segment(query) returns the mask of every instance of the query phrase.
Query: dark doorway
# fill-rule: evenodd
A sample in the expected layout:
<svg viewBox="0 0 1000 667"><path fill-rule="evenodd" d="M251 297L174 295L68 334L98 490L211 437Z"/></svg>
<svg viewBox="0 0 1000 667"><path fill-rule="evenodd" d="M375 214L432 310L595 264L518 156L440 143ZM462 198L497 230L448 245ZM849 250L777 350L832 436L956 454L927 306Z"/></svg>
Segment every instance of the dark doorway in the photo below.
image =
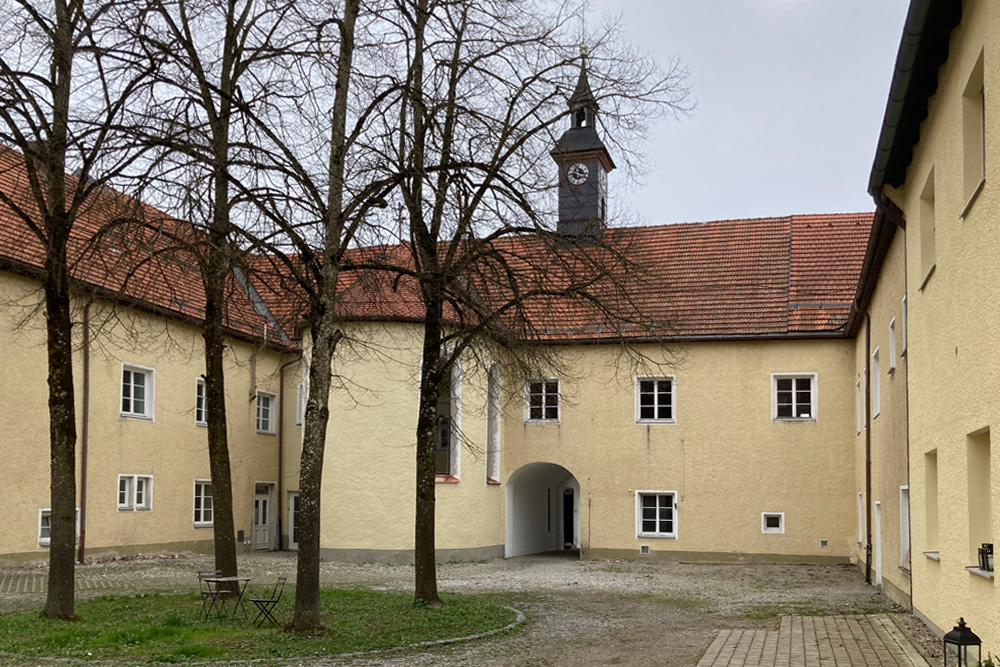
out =
<svg viewBox="0 0 1000 667"><path fill-rule="evenodd" d="M564 539L564 549L573 549L576 541L574 531L574 492L572 488L565 488L563 492L563 517Z"/></svg>

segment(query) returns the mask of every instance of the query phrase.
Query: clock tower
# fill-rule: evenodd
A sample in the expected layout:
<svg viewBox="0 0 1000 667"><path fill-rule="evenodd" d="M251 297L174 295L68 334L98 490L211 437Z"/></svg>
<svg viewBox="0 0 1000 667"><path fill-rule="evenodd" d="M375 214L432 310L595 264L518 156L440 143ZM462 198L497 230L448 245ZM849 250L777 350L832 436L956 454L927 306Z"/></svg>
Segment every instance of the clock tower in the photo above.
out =
<svg viewBox="0 0 1000 667"><path fill-rule="evenodd" d="M561 234L595 239L600 237L607 225L607 175L615 166L597 131L598 105L591 90L584 59L576 87L568 102L570 113L570 127L558 140L551 154L558 166L559 178L557 231Z"/></svg>

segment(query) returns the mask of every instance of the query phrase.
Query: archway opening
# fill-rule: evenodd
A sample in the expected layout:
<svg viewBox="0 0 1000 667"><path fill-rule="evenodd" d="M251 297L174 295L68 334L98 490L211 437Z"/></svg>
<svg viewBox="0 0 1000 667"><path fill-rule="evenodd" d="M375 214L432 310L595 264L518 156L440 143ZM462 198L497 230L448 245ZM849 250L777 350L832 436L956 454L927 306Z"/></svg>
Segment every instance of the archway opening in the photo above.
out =
<svg viewBox="0 0 1000 667"><path fill-rule="evenodd" d="M580 546L580 520L579 515L580 490L579 481L566 469L553 463L531 463L520 468L509 476L506 486L506 520L505 557L560 551L578 553Z"/></svg>

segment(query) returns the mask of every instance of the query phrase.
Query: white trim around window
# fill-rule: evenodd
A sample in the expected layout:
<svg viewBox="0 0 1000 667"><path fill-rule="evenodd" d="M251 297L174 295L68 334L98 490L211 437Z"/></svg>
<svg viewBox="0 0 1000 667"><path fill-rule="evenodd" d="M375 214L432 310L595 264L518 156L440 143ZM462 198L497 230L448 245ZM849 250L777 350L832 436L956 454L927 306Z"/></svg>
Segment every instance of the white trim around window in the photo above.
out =
<svg viewBox="0 0 1000 667"><path fill-rule="evenodd" d="M670 490L635 490L636 538L656 538L677 539L678 534L677 517L677 492Z"/></svg>
<svg viewBox="0 0 1000 667"><path fill-rule="evenodd" d="M561 390L560 379L553 377L546 378L531 378L525 382L525 400L524 419L526 423L559 423L561 416Z"/></svg>
<svg viewBox="0 0 1000 667"><path fill-rule="evenodd" d="M901 300L901 316L900 349L899 356L906 356L907 348L907 321L908 317L907 308L907 297L903 296Z"/></svg>
<svg viewBox="0 0 1000 667"><path fill-rule="evenodd" d="M305 382L303 381L297 384L296 405L296 425L302 425L304 421L305 408L307 399L307 394Z"/></svg>
<svg viewBox="0 0 1000 667"><path fill-rule="evenodd" d="M277 402L277 396L273 393L262 391L258 391L256 395L256 416L255 420L256 430L257 434L265 434L272 435L276 433Z"/></svg>
<svg viewBox="0 0 1000 667"><path fill-rule="evenodd" d="M43 547L50 546L51 536L51 508L41 508L38 512L38 546ZM75 512L76 524L76 544L79 544L80 530L80 509L76 508Z"/></svg>
<svg viewBox="0 0 1000 667"><path fill-rule="evenodd" d="M147 511L152 509L152 499L153 479L151 475L119 474L117 492L117 510L122 511Z"/></svg>
<svg viewBox="0 0 1000 667"><path fill-rule="evenodd" d="M214 520L214 504L213 499L212 484L210 479L195 479L193 489L193 524L195 528L212 527Z"/></svg>
<svg viewBox="0 0 1000 667"><path fill-rule="evenodd" d="M772 421L795 421L799 422L808 421L817 421L818 391L818 377L816 373L771 373L771 382Z"/></svg>
<svg viewBox="0 0 1000 667"><path fill-rule="evenodd" d="M894 316L890 321L889 326L889 365L887 370L890 374L894 372L896 367L896 352L897 348L896 339L896 321Z"/></svg>
<svg viewBox="0 0 1000 667"><path fill-rule="evenodd" d="M196 378L195 393L195 410L194 408L195 424L198 426L207 426L207 397L205 380L200 377Z"/></svg>
<svg viewBox="0 0 1000 667"><path fill-rule="evenodd" d="M119 391L119 398L120 416L124 418L154 420L155 381L155 369L125 362L122 362L121 367Z"/></svg>
<svg viewBox="0 0 1000 667"><path fill-rule="evenodd" d="M784 512L761 512L761 534L785 534L785 523Z"/></svg>
<svg viewBox="0 0 1000 667"><path fill-rule="evenodd" d="M872 419L877 418L880 414L880 407L881 403L880 398L880 351L877 346L872 353L871 363L872 373L872 388L871 386L872 396L871 400L872 408Z"/></svg>
<svg viewBox="0 0 1000 667"><path fill-rule="evenodd" d="M636 376L634 380L635 394L635 423L640 424L648 423L669 424L676 424L676 378L673 374L666 376Z"/></svg>

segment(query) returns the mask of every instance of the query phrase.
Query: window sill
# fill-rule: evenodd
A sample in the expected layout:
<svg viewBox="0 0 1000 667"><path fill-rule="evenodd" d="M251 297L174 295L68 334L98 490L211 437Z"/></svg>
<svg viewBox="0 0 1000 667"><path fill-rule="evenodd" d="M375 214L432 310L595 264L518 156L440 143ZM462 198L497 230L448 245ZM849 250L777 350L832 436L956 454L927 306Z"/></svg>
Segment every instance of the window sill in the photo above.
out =
<svg viewBox="0 0 1000 667"><path fill-rule="evenodd" d="M899 566L899 571L903 574L908 577L911 577L911 571L903 566Z"/></svg>
<svg viewBox="0 0 1000 667"><path fill-rule="evenodd" d="M197 422L196 420L195 425L196 427L205 428L208 426L207 422Z"/></svg>
<svg viewBox="0 0 1000 667"><path fill-rule="evenodd" d="M655 534L641 533L637 535L636 539L663 539L676 540L677 538L675 534Z"/></svg>
<svg viewBox="0 0 1000 667"><path fill-rule="evenodd" d="M486 484L492 486L498 486L500 485L500 481L496 479L488 478L487 477Z"/></svg>
<svg viewBox="0 0 1000 667"><path fill-rule="evenodd" d="M960 219L965 219L983 188L985 182L985 178L981 178L973 192L969 198L960 215L959 216Z"/></svg>
<svg viewBox="0 0 1000 667"><path fill-rule="evenodd" d="M435 474L435 484L457 484L461 481L456 477L452 475L448 474Z"/></svg>
<svg viewBox="0 0 1000 667"><path fill-rule="evenodd" d="M981 569L977 566L967 566L965 569L971 574L978 576L983 578L992 580L994 577L994 571L984 570Z"/></svg>
<svg viewBox="0 0 1000 667"><path fill-rule="evenodd" d="M213 524L211 523L195 523L194 525L193 523L193 528L198 529L208 529L213 528Z"/></svg>
<svg viewBox="0 0 1000 667"><path fill-rule="evenodd" d="M527 425L536 425L555 424L559 424L562 422L558 419L552 420L540 420L526 419L524 423Z"/></svg>
<svg viewBox="0 0 1000 667"><path fill-rule="evenodd" d="M940 555L938 551L926 551L922 554L930 560L938 562L940 561Z"/></svg>
<svg viewBox="0 0 1000 667"><path fill-rule="evenodd" d="M127 413L120 413L120 418L123 420L134 420L149 421L153 421L153 417L150 415L137 414Z"/></svg>
<svg viewBox="0 0 1000 667"><path fill-rule="evenodd" d="M676 424L676 420L673 419L669 420L659 420L646 419L642 420L637 420L635 423L638 425L672 425Z"/></svg>
<svg viewBox="0 0 1000 667"><path fill-rule="evenodd" d="M936 264L933 264L928 270L919 287L919 291L923 291L925 289L934 273L936 268Z"/></svg>
<svg viewBox="0 0 1000 667"><path fill-rule="evenodd" d="M818 420L813 417L774 417L771 422L778 423L806 423L815 422Z"/></svg>

